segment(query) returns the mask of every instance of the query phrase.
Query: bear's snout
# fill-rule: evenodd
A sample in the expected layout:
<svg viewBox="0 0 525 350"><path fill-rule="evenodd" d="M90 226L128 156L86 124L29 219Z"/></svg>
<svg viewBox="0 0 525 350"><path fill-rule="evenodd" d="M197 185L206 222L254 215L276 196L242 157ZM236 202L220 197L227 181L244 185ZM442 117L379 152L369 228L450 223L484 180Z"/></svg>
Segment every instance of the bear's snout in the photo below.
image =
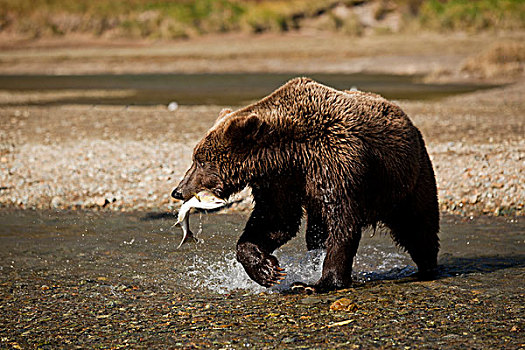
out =
<svg viewBox="0 0 525 350"><path fill-rule="evenodd" d="M178 187L176 188L172 191L171 196L172 197L179 200L183 200L184 199L182 193L179 189Z"/></svg>

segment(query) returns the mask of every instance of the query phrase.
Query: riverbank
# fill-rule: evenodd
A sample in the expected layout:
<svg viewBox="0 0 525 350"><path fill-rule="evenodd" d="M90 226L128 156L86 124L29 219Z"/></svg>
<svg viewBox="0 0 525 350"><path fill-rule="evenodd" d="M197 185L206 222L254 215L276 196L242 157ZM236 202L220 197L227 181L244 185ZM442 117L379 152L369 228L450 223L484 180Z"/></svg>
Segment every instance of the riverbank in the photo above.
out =
<svg viewBox="0 0 525 350"><path fill-rule="evenodd" d="M1 183L0 204L5 207L48 209L83 209L90 208L121 211L134 210L174 210L180 203L171 200L168 195L190 165L192 148L213 123L222 106L182 106L173 113L164 106L139 107L111 106L47 106L27 107L22 104L18 106L0 108L0 120L4 126L0 135L0 179ZM476 215L523 215L525 196L523 180L525 176L524 102L525 82L520 82L499 88L432 101L399 101L400 105L423 132L434 165L439 189L440 207L443 212L468 216ZM0 100L45 98L45 94L17 94L0 92ZM250 209L250 201L246 200L231 207L236 210Z"/></svg>

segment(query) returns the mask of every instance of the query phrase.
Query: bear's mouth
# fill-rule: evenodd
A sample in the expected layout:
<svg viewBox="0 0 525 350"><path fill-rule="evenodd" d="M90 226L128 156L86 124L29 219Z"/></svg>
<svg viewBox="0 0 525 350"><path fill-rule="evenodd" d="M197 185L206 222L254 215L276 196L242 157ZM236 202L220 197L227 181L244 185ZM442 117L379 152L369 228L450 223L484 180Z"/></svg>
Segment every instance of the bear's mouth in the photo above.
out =
<svg viewBox="0 0 525 350"><path fill-rule="evenodd" d="M214 194L214 195L220 199L224 200L223 196L224 194L222 189L221 188L217 188L209 191Z"/></svg>

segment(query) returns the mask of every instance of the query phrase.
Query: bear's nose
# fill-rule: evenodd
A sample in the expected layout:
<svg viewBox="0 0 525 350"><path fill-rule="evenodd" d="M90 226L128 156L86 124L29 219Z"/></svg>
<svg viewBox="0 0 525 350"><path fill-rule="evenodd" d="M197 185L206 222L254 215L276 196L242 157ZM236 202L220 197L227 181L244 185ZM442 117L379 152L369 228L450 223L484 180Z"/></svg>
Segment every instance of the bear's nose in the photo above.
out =
<svg viewBox="0 0 525 350"><path fill-rule="evenodd" d="M177 188L176 188L172 191L171 196L174 198L179 200L183 200L183 196L181 191Z"/></svg>

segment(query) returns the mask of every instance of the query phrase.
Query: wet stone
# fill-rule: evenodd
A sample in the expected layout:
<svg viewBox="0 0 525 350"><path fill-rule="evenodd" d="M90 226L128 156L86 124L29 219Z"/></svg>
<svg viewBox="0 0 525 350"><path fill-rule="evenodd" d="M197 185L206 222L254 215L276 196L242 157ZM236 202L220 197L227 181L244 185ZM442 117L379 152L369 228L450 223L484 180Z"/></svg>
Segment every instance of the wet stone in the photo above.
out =
<svg viewBox="0 0 525 350"><path fill-rule="evenodd" d="M296 342L296 338L292 337L287 337L282 339L282 343L288 344Z"/></svg>
<svg viewBox="0 0 525 350"><path fill-rule="evenodd" d="M323 300L318 297L306 297L302 299L299 301L303 304L310 305L318 304L323 302Z"/></svg>
<svg viewBox="0 0 525 350"><path fill-rule="evenodd" d="M53 197L50 203L50 206L53 208L60 208L63 204L64 202L62 198L58 196L54 196L56 197Z"/></svg>

